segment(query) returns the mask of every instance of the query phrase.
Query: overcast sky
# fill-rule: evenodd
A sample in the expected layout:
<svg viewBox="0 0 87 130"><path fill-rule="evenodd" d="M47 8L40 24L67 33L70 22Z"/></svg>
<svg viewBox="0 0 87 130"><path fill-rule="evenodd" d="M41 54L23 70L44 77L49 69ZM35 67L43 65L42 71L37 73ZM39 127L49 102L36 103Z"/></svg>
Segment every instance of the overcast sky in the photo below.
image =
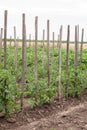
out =
<svg viewBox="0 0 87 130"><path fill-rule="evenodd" d="M11 34L13 37L13 26L16 26L17 30L17 37L18 35L21 39L22 33L21 34L22 26L22 13L25 13L26 15L27 34L27 39L30 32L32 35L32 39L34 36L34 28L35 16L38 16L38 28L39 34L38 38L41 39L42 39L42 30L45 29L46 31L47 19L51 20L50 21L50 38L52 37L52 33L54 30L55 34L55 39L57 39L57 37L59 30L60 25L63 25L63 39L66 40L66 33L67 25L70 24L71 26L71 40L75 39L74 38L74 26L79 24L80 26L80 36L81 34L81 29L84 28L85 28L85 40L87 40L87 4L87 0L0 0L0 27L3 27L4 21L4 10L8 10L8 36L9 38Z"/></svg>

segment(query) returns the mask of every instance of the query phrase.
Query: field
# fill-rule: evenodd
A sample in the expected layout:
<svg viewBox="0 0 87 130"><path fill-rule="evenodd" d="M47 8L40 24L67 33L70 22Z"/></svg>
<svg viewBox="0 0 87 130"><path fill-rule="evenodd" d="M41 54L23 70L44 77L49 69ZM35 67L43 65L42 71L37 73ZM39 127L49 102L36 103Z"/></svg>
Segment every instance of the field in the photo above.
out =
<svg viewBox="0 0 87 130"><path fill-rule="evenodd" d="M75 47L74 43L70 43L69 47L70 45L70 49L74 49ZM34 42L27 42L27 46L29 46L29 43L32 47L34 44ZM83 45L83 49L87 49L87 43L84 43ZM62 47L66 49L66 44L67 43L63 42ZM18 46L22 47L20 46L22 46L22 42L20 41L18 42ZM41 46L42 46L43 42L42 40L42 42L38 42L38 45ZM56 48L58 43L56 41L54 44ZM11 41L11 45L14 46L14 41ZM50 47L54 46L53 45L52 41L50 44ZM7 45L11 46L10 45L10 42L8 40ZM48 43L44 42L44 45L47 46L47 44ZM82 43L79 43L79 48L81 44Z"/></svg>
<svg viewBox="0 0 87 130"><path fill-rule="evenodd" d="M6 69L4 69L4 48L2 47L1 59L0 68L0 114L2 115L0 119L1 121L0 126L0 130L9 129L9 130L14 128L16 130L28 130L26 129L33 130L63 130L61 129L68 130L73 130L74 129L79 130L83 128L85 130L87 121L85 120L87 111L86 107L87 105L86 101L87 78L87 52L86 47L84 50L83 48L82 56L82 60L80 63L80 51L78 51L78 64L79 65L75 66L74 61L74 54L75 56L74 47L75 46L70 44L69 54L68 67L68 77L66 77L66 53L65 44L63 44L61 59L62 63L61 70L61 86L63 99L61 99L61 103L58 98L59 90L59 51L58 47L52 48L54 47L50 47L49 54L49 59L50 79L50 83L48 87L48 59L47 54L48 51L46 46L38 46L37 57L37 73L36 73L35 69L36 66L35 61L36 61L35 56L35 47L33 46L28 46L24 49L26 49L25 58L25 81L24 88L22 88L22 65L23 61L22 56L22 47L18 46L16 46L16 54L15 51L15 47L13 46L8 46L7 49L7 58ZM23 109L21 113L20 109L21 111L21 96L23 93ZM67 98L66 87L68 84L68 96ZM38 75L37 82L36 81L36 74ZM23 125L22 127L18 127L18 126ZM16 124L14 120L14 118L16 120ZM6 116L4 114L6 111ZM12 124L12 119L14 123ZM6 118L2 118L5 116ZM81 115L79 114L82 113Z"/></svg>
<svg viewBox="0 0 87 130"><path fill-rule="evenodd" d="M46 31L47 39L45 39L45 30L42 31L43 36L42 41L38 40L38 16L35 17L35 33L34 40L31 39L31 34L29 34L29 39L27 40L26 22L24 12L22 15L22 39L17 38L16 33L16 28L14 25L14 38L10 37L9 42L7 36L7 26L8 12L9 11L5 10L4 17L4 28L5 29L1 28L0 33L0 130L13 130L11 129L18 130L55 130L83 130L87 129L87 70L87 44L84 40L84 30L82 27L81 36L81 42L79 35L79 25L75 25L75 42L70 43L70 34L71 32L70 25L67 26L67 39L65 44L62 38L63 28L62 24L60 27L58 37L56 42L55 39L55 34L56 33L52 32L52 42L50 39L50 20L47 20L47 29ZM4 32L4 38L3 35L3 30Z"/></svg>

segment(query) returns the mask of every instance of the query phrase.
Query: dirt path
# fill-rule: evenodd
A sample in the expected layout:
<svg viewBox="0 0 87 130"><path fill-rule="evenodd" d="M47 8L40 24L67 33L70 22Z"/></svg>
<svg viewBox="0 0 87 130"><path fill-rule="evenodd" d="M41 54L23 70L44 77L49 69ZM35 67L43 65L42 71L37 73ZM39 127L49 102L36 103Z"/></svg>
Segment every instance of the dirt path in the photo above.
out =
<svg viewBox="0 0 87 130"><path fill-rule="evenodd" d="M55 114L48 116L50 117L43 118L37 121L31 122L33 123L27 124L25 127L25 125L15 129L16 130L87 130L87 102L83 102L85 103L79 103L81 104L72 107L68 107L68 109L61 112L58 112L58 110Z"/></svg>
<svg viewBox="0 0 87 130"><path fill-rule="evenodd" d="M33 109L28 107L22 112L19 111L19 112L14 113L14 117L16 121L15 123L10 123L4 118L0 118L0 130L87 130L87 92L86 90L84 94L80 99L74 98L69 98L68 100L64 99L63 99L61 103L56 99L55 99L53 103L49 104L45 104L42 106L34 108Z"/></svg>

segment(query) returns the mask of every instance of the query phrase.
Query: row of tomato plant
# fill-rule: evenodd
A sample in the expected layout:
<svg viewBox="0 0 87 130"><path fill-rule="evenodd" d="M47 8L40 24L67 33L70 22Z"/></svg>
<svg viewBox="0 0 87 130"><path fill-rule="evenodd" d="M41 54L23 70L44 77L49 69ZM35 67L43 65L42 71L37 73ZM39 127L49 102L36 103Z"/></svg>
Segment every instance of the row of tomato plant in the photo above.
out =
<svg viewBox="0 0 87 130"><path fill-rule="evenodd" d="M47 50L48 49L44 48L44 62L41 60L43 60L42 55L42 48L40 47L38 47L38 77L37 90L36 87L34 75L34 52L34 48L32 47L28 47L27 50L27 72L25 78L26 83L25 86L24 93L24 97L28 96L29 97L28 102L32 107L37 105L41 105L48 102L48 103L54 100L54 99L58 94L58 52L58 48L55 48L54 51L54 64L52 60L53 52L52 48L50 48L50 85L48 88L47 81ZM17 69L15 73L14 64L14 47L9 48L8 46L7 51L7 68L5 71L3 65L4 55L4 51L2 48L2 60L0 66L0 112L5 112L5 108L7 111L6 115L11 115L11 113L18 109L20 109L19 104L20 97L21 93L21 88L22 68L22 48L20 47L18 47L17 61ZM82 95L84 91L87 87L87 65L86 61L87 57L87 52L85 49L83 52L83 59L82 63L79 63L79 58L78 60L78 64L77 69L75 69L74 62L74 51L72 50L70 50L69 55L69 69L68 78L66 78L66 51L64 48L62 51L62 72L61 76L62 82L62 86L63 96L66 96L66 91L65 89L67 80L68 82L68 95L73 97L78 96L78 97ZM5 83L6 80L6 85ZM37 96L37 101L36 99Z"/></svg>

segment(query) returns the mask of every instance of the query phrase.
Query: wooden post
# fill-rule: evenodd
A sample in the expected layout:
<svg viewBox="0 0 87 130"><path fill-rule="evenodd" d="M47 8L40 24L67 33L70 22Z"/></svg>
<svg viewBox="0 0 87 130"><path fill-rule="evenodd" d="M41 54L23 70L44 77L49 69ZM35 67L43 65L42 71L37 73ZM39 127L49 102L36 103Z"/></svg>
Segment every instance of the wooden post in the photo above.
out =
<svg viewBox="0 0 87 130"><path fill-rule="evenodd" d="M16 35L16 27L14 25L14 62L15 72L17 72L17 48L18 50L17 46Z"/></svg>
<svg viewBox="0 0 87 130"><path fill-rule="evenodd" d="M44 46L45 34L45 30L43 30L43 37L42 50L42 64L44 68Z"/></svg>
<svg viewBox="0 0 87 130"><path fill-rule="evenodd" d="M27 49L26 36L26 24L25 26L25 73L27 73Z"/></svg>
<svg viewBox="0 0 87 130"><path fill-rule="evenodd" d="M59 46L59 90L58 88L59 101L61 101L62 95L62 90L61 86L62 88L61 83L61 79L62 65L62 25L60 29L60 33Z"/></svg>
<svg viewBox="0 0 87 130"><path fill-rule="evenodd" d="M80 64L82 61L82 56L83 44L84 33L84 29L82 29L82 34L81 39L80 52Z"/></svg>
<svg viewBox="0 0 87 130"><path fill-rule="evenodd" d="M79 25L77 25L77 31L78 43L78 47L77 45L79 51Z"/></svg>
<svg viewBox="0 0 87 130"><path fill-rule="evenodd" d="M50 85L50 54L49 47L50 49L49 45L50 46L49 33L50 30L48 29L50 28L49 25L50 21L48 19L47 21L47 56L48 68L48 73L47 71L48 77L48 88Z"/></svg>
<svg viewBox="0 0 87 130"><path fill-rule="evenodd" d="M37 52L38 50L37 46L38 42L38 17L36 15L35 20L35 83L37 87L38 77L38 56Z"/></svg>
<svg viewBox="0 0 87 130"><path fill-rule="evenodd" d="M52 63L54 67L54 46L55 42L54 44L55 40L54 33L53 31L53 46L52 47L53 51L52 55L53 53L52 59Z"/></svg>
<svg viewBox="0 0 87 130"><path fill-rule="evenodd" d="M70 36L70 26L68 24L67 33L67 42L66 55L66 89L65 87L66 91L65 89L67 96L68 98L68 72L69 66L68 68L69 60L69 48Z"/></svg>
<svg viewBox="0 0 87 130"><path fill-rule="evenodd" d="M6 51L7 47L7 40L6 42L7 38L7 10L5 10L4 19L4 69L6 69L7 57L7 49Z"/></svg>
<svg viewBox="0 0 87 130"><path fill-rule="evenodd" d="M25 80L25 41L26 43L25 38L25 14L23 14L22 17L22 82L21 95L21 110L23 110L23 102L24 94Z"/></svg>
<svg viewBox="0 0 87 130"><path fill-rule="evenodd" d="M8 14L7 10L5 10L4 15L4 68L6 71L7 67L7 12ZM8 104L7 100L4 105L5 107L5 113L7 114L8 113L7 106L7 102ZM7 80L5 78L4 82L4 86L5 88L7 84ZM6 92L4 92L4 97L6 100Z"/></svg>
<svg viewBox="0 0 87 130"><path fill-rule="evenodd" d="M79 23L77 26L77 43L78 41L77 47L77 52L78 50L77 58L79 62L79 55L80 57L79 53L80 55L79 50L80 50L79 45Z"/></svg>
<svg viewBox="0 0 87 130"><path fill-rule="evenodd" d="M3 28L1 28L0 33L0 63L1 65L2 56L1 58L2 48L2 42L3 32Z"/></svg>
<svg viewBox="0 0 87 130"><path fill-rule="evenodd" d="M78 29L76 25L75 27L75 50L74 63L75 67L77 67L78 63Z"/></svg>

